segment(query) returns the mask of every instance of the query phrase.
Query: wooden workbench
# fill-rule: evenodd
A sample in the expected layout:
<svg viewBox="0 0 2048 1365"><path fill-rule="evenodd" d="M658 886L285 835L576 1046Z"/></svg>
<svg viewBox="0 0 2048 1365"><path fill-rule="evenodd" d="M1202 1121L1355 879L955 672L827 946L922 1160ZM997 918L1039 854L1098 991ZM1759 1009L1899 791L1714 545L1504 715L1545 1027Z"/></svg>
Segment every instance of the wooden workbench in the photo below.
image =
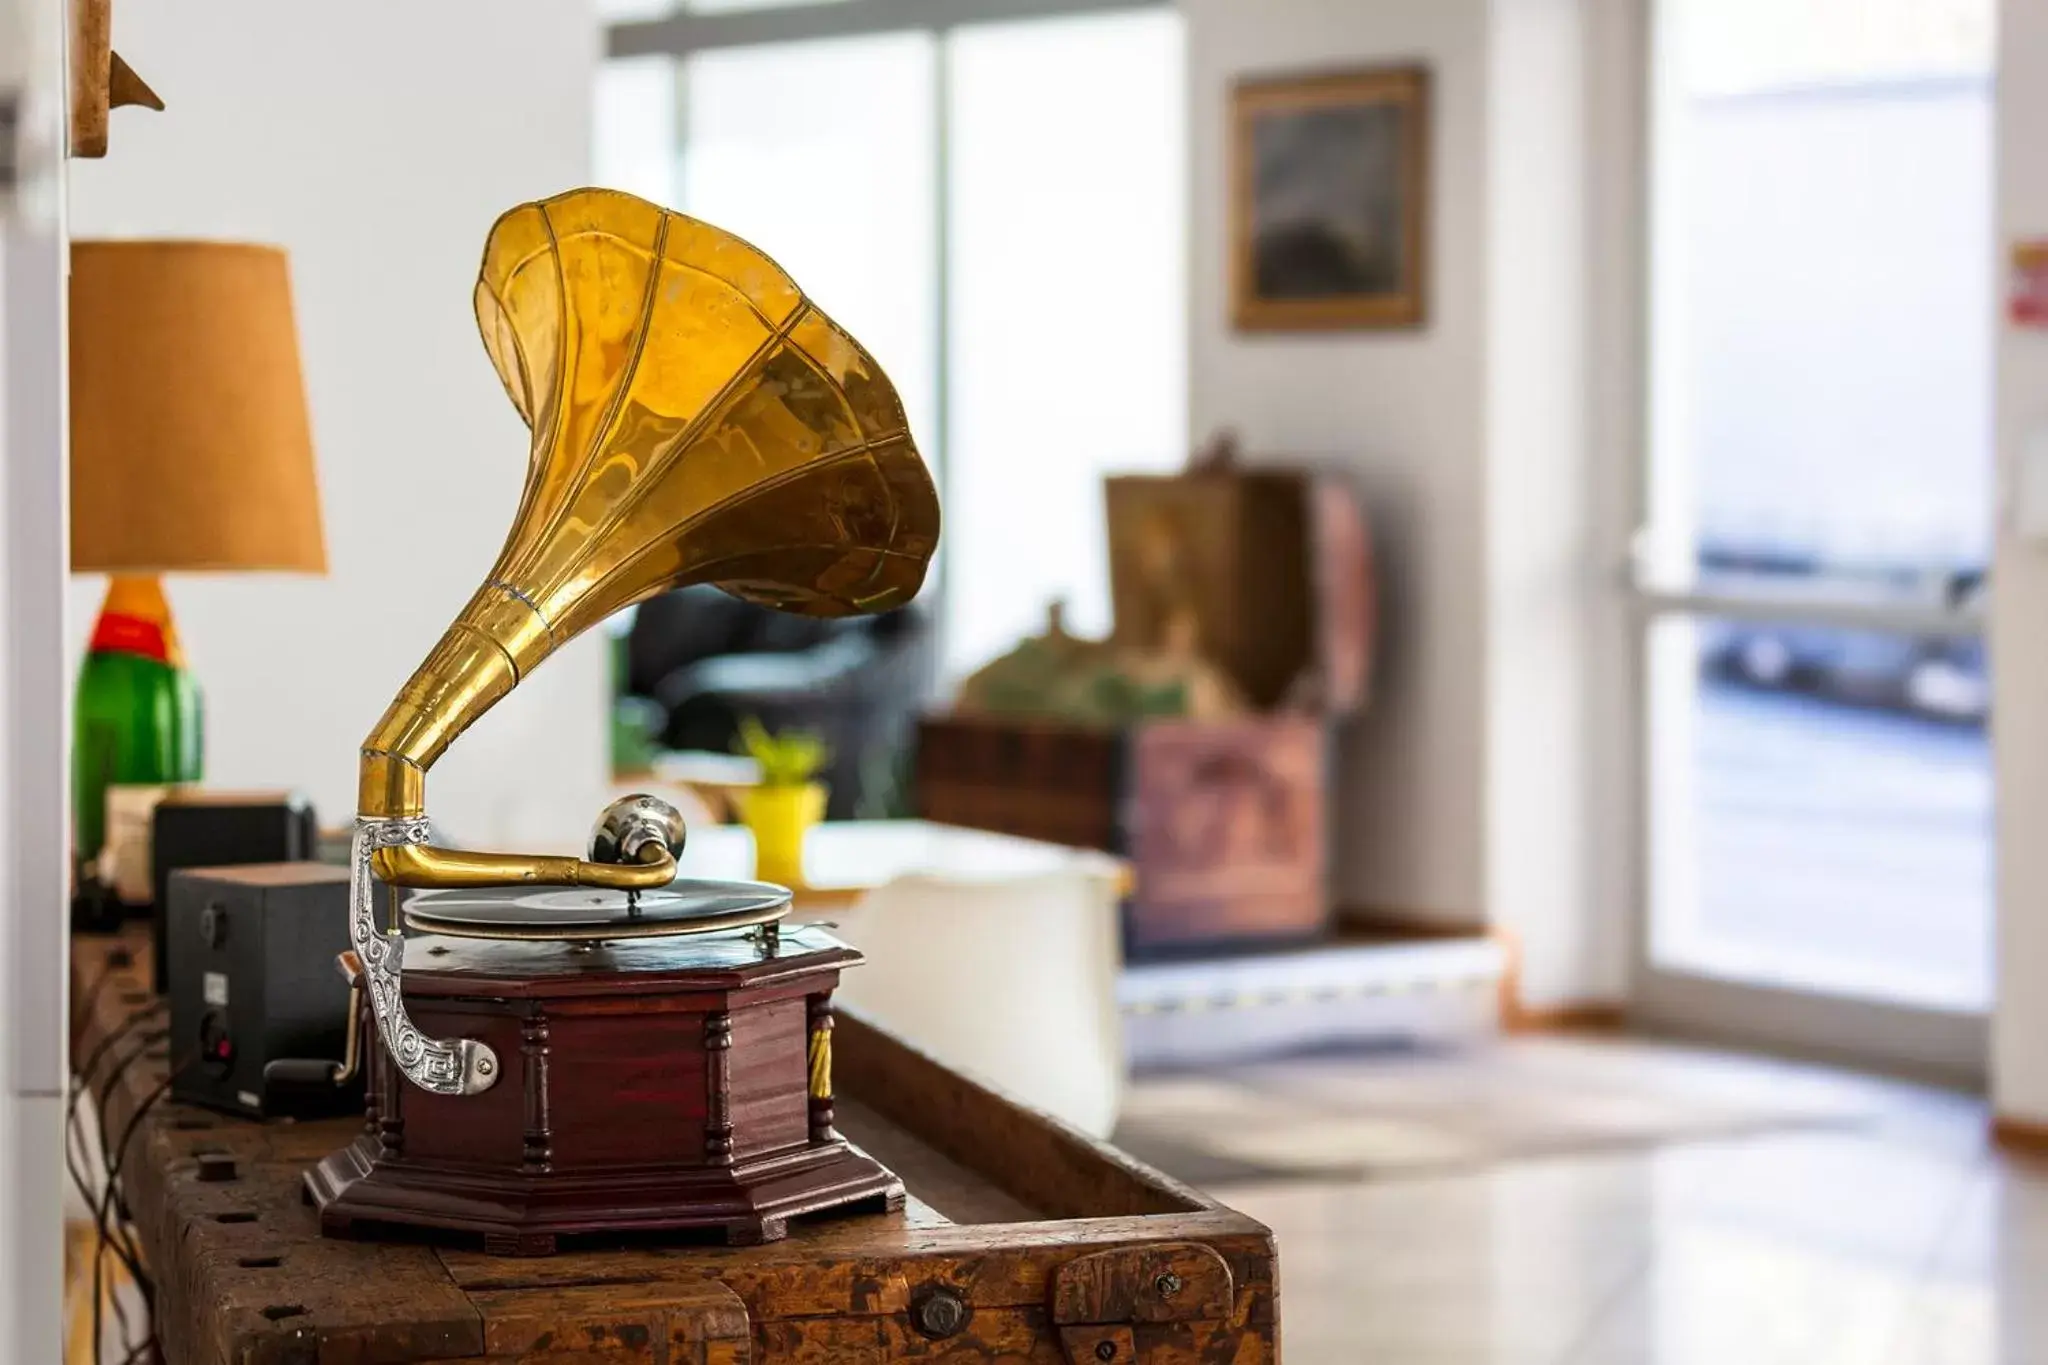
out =
<svg viewBox="0 0 2048 1365"><path fill-rule="evenodd" d="M845 1012L834 1040L840 1129L902 1177L911 1195L902 1213L841 1217L795 1226L787 1240L748 1249L681 1243L599 1246L537 1259L494 1258L461 1246L324 1240L299 1188L305 1166L353 1138L361 1119L261 1124L161 1100L142 1115L121 1165L125 1198L158 1287L157 1331L167 1365L368 1365L372 1362L648 1362L652 1365L755 1365L922 1360L1013 1365L1265 1365L1279 1358L1273 1244L1264 1227L1029 1109L1024 1109ZM99 1044L139 1011L157 1010L142 941L79 938L72 953L75 1059L104 1053L88 1083L104 1096L102 1121L116 1138L162 1079L176 1040L142 1044L132 1066L113 1066L136 1048ZM106 966L117 947L130 953L130 966Z"/></svg>

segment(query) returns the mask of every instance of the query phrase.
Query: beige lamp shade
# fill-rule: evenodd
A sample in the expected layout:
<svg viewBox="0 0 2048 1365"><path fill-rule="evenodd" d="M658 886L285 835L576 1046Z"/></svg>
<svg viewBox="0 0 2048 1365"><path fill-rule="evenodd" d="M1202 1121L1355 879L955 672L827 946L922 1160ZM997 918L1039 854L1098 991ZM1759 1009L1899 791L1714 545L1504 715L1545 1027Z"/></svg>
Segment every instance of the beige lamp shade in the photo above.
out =
<svg viewBox="0 0 2048 1365"><path fill-rule="evenodd" d="M324 573L326 564L316 476L285 254L273 247L206 242L92 241L73 244L70 296L71 560L73 570L119 572L277 570Z"/></svg>

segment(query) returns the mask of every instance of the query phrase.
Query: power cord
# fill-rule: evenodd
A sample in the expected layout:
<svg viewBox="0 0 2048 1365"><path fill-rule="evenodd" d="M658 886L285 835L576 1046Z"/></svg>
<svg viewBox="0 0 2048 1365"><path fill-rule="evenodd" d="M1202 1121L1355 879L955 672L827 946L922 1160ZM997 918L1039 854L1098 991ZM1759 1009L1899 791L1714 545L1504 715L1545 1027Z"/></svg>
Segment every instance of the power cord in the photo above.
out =
<svg viewBox="0 0 2048 1365"><path fill-rule="evenodd" d="M88 1208L94 1215L94 1235L91 1252L97 1265L111 1250L128 1267L129 1249L110 1241L107 1226L98 1219L99 1193L88 1187L74 1155L75 1149L83 1145L83 1136L74 1127L66 1133L66 1165ZM131 1349L134 1341L134 1328L125 1298L117 1293L114 1299L114 1309L124 1346ZM130 1276L134 1277L135 1269L130 1268Z"/></svg>
<svg viewBox="0 0 2048 1365"><path fill-rule="evenodd" d="M85 1141L78 1108L102 1059L136 1028L162 1010L162 1002L153 1002L132 1012L104 1038L80 1064L78 1082L68 1093L65 1122L65 1159L67 1171L86 1206L96 1210L94 1252L96 1272L109 1249L122 1261L153 1314L154 1287L125 1228L116 1229L121 1237L113 1237L104 1218L97 1216L98 1203L82 1166ZM74 1006L74 1016L91 1020L102 991L121 969L133 966L133 954L118 946L105 954L99 969ZM168 1036L168 1028L144 1031L141 1044L119 1063L99 1097L100 1107L125 1068L152 1043ZM133 1330L125 1300L117 1297L114 1306L124 1346L134 1353ZM102 1154L104 1166L104 1136L102 1132Z"/></svg>
<svg viewBox="0 0 2048 1365"><path fill-rule="evenodd" d="M96 1262L111 1252L121 1263L143 1299L145 1311L154 1316L154 1279L145 1271L127 1229L116 1220L112 1225L102 1214L100 1193L91 1189L81 1168L82 1158L73 1154L82 1151L85 1141L81 1126L73 1120L67 1124L66 1145L66 1162L72 1178L87 1206L93 1212L94 1232L93 1252ZM117 1294L113 1302L124 1346L133 1347L134 1331L125 1297ZM74 1091L74 1100L83 1091Z"/></svg>
<svg viewBox="0 0 2048 1365"><path fill-rule="evenodd" d="M104 1113L108 1097L130 1065L155 1044L169 1038L169 1027L147 1029L140 1034L136 1046L116 1061L104 1084L93 1092L91 1078L103 1057L139 1025L153 1017L161 1007L153 1004L136 1012L110 1033L83 1063L80 1087L73 1090L67 1102L66 1125L67 1137L83 1145L83 1135L78 1113L80 1102L86 1093L92 1092L97 1112ZM67 1140L67 1165L89 1207L95 1197L77 1164L71 1161ZM100 1137L102 1172L106 1170L108 1159L105 1130L102 1126Z"/></svg>
<svg viewBox="0 0 2048 1365"><path fill-rule="evenodd" d="M123 1127L118 1142L112 1147L106 1174L106 1185L95 1216L96 1224L104 1233L112 1208L126 1154L137 1129L150 1110L168 1091L175 1078L198 1058L200 1050L195 1047L168 1069L165 1075L138 1104ZM96 1253L94 1263L92 1333L94 1361L101 1359L103 1332L102 1296L104 1285L104 1257ZM148 1347L154 1340L153 1329L151 1339L142 1344Z"/></svg>
<svg viewBox="0 0 2048 1365"><path fill-rule="evenodd" d="M113 948L102 959L101 968L73 1008L74 1014L90 1018L99 993L116 971L133 965L133 955L126 948Z"/></svg>
<svg viewBox="0 0 2048 1365"><path fill-rule="evenodd" d="M110 1249L125 1267L153 1314L155 1284L142 1265L131 1240L113 1236L103 1216L98 1214L99 1201L81 1165L85 1139L79 1115L80 1102L91 1087L90 1079L104 1058L137 1028L161 1012L161 1001L135 1010L104 1037L79 1065L80 1078L67 1097L65 1158L67 1171L86 1206L95 1210L95 1266ZM96 1094L98 1110L104 1112L105 1099L128 1066L152 1044L168 1037L168 1027L143 1031L139 1044L117 1063L105 1087ZM87 990L83 1003L89 1007L117 962L110 962ZM124 1345L133 1337L125 1301L117 1300L114 1307L121 1326ZM105 1170L105 1132L101 1132L102 1166Z"/></svg>

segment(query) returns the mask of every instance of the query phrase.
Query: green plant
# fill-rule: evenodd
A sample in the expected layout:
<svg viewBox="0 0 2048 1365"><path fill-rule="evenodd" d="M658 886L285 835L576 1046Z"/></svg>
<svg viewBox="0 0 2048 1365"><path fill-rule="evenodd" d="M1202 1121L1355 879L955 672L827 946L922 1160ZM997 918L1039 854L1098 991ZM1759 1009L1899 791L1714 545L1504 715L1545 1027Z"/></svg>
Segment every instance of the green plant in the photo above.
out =
<svg viewBox="0 0 2048 1365"><path fill-rule="evenodd" d="M651 770L658 745L656 737L666 716L661 707L650 699L628 694L625 687L628 635L620 633L611 638L611 678L613 699L610 729L611 764L614 775L623 777L644 774Z"/></svg>
<svg viewBox="0 0 2048 1365"><path fill-rule="evenodd" d="M774 787L803 785L813 780L829 760L829 749L820 736L806 730L787 730L777 734L770 733L756 717L748 716L740 720L738 749L759 764L762 785Z"/></svg>

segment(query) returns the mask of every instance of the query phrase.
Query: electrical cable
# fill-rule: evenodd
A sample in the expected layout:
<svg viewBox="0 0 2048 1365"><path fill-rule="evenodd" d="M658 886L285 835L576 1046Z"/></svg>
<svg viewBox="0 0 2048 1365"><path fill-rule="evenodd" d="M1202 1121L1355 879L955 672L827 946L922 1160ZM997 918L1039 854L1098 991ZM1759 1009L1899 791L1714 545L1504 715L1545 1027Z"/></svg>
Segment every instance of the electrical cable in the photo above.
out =
<svg viewBox="0 0 2048 1365"><path fill-rule="evenodd" d="M93 1208L94 1196L84 1175L78 1150L83 1147L83 1135L78 1122L78 1099L82 1090L82 1086L71 1088L67 1099L64 1149L66 1168L86 1208ZM99 995L118 970L132 965L132 956L126 949L116 948L104 955L99 969L73 1006L74 1018L92 1019ZM114 1305L123 1344L132 1350L133 1333L126 1304L117 1297ZM94 1249L96 1257L104 1254L107 1244L104 1228L96 1227ZM127 1263L128 1251L117 1247L116 1251ZM121 1029L131 1026L135 1015ZM130 1265L131 1276L136 1267Z"/></svg>
<svg viewBox="0 0 2048 1365"><path fill-rule="evenodd" d="M117 1286L108 1297L112 1304L123 1350L133 1352L136 1348L134 1329L126 1302ZM107 1252L115 1249L107 1238L105 1227L96 1227L94 1250L96 1273Z"/></svg>
<svg viewBox="0 0 2048 1365"><path fill-rule="evenodd" d="M76 1136L82 1145L83 1137L79 1120L79 1105L85 1094L92 1093L91 1076L101 1057L136 1025L154 1013L154 1008L138 1011L111 1032L94 1050L79 1068L77 1085L72 1088L67 1099L66 1118L67 1137ZM140 1046L116 1067L106 1086L94 1094L96 1109L103 1109L108 1094L124 1069L150 1045L169 1037L169 1028L143 1033ZM95 1196L87 1187L83 1172L69 1161L69 1145L67 1141L67 1163L83 1197L90 1203ZM101 1132L101 1152L103 1164L105 1159L105 1135Z"/></svg>
<svg viewBox="0 0 2048 1365"><path fill-rule="evenodd" d="M84 1172L80 1155L74 1155L74 1143L82 1150L85 1141L78 1114L80 1101L90 1088L90 1078L102 1059L138 1026L162 1010L162 1001L156 1001L133 1011L103 1038L81 1063L79 1082L67 1096L65 1154L66 1168L87 1208L95 1210L95 1267L109 1249L121 1260L152 1313L154 1308L154 1282L143 1268L132 1242L113 1238L103 1216L98 1215L99 1202ZM118 1063L107 1085L96 1097L97 1108L103 1113L105 1098L123 1070L152 1043L168 1036L169 1029L145 1031L140 1045ZM126 953L110 954L107 963L88 988L81 1001L89 1010L100 989L127 957ZM132 1328L125 1303L116 1300L115 1309L121 1324L124 1344L130 1339ZM105 1131L100 1132L103 1169L105 1162Z"/></svg>
<svg viewBox="0 0 2048 1365"><path fill-rule="evenodd" d="M143 1297L145 1308L154 1314L154 1282L142 1268L134 1247L113 1239L107 1225L95 1216L94 1254L96 1258L112 1251L121 1262ZM68 1108L65 1141L66 1167L86 1207L97 1215L99 1197L86 1180L79 1154L84 1146L84 1134L77 1120L77 1097L83 1093L83 1086L72 1091L72 1100ZM115 1313L120 1325L124 1346L133 1342L133 1331L125 1301L117 1294L114 1300Z"/></svg>
<svg viewBox="0 0 2048 1365"><path fill-rule="evenodd" d="M117 1191L111 1191L112 1199L95 1206L95 1229L98 1253L102 1255L111 1252L127 1272L142 1300L145 1314L153 1320L156 1304L156 1288L153 1278L143 1266L140 1251L135 1241L133 1228L125 1211L125 1198ZM122 1324L124 1344L132 1340L132 1331L128 1322L125 1302L117 1295L114 1299L116 1313Z"/></svg>
<svg viewBox="0 0 2048 1365"><path fill-rule="evenodd" d="M132 1245L113 1237L102 1209L106 1206L96 1196L72 1152L73 1139L83 1146L78 1110L81 1099L91 1090L91 1077L102 1061L138 1027L159 1014L165 1007L160 999L134 1010L108 1033L79 1064L80 1083L68 1096L66 1114L66 1166L88 1208L94 1210L96 1278L103 1255L111 1248L127 1269L153 1313L154 1286ZM104 1114L106 1098L128 1066L156 1042L169 1037L169 1028L144 1030L137 1045L125 1056L118 1058L106 1082L95 1094L96 1110ZM92 999L111 973L104 969L87 992ZM125 1304L116 1302L117 1315L123 1320L125 1342L128 1332ZM103 1125L100 1134L103 1171L106 1163L106 1136Z"/></svg>
<svg viewBox="0 0 2048 1365"><path fill-rule="evenodd" d="M73 1004L73 1016L90 1017L99 992L112 977L115 971L132 964L132 956L124 949L116 949L106 954L99 971L85 989L80 1000Z"/></svg>
<svg viewBox="0 0 2048 1365"><path fill-rule="evenodd" d="M140 1258L124 1228L109 1225L109 1203L90 1187L73 1146L84 1147L84 1134L78 1116L79 1102L90 1085L83 1081L72 1093L66 1107L66 1166L93 1216L96 1285L104 1257L111 1251L122 1264L143 1299L145 1311L153 1318L155 1297L153 1280L141 1265ZM119 1062L96 1102L96 1114L105 1115L105 1100L126 1067L151 1046L156 1036L155 1030L143 1033L140 1044ZM135 1335L125 1298L116 1293L113 1302L124 1347L131 1345ZM99 1126L102 1177L108 1181L107 1190L111 1194L112 1178L108 1170L105 1123Z"/></svg>
<svg viewBox="0 0 2048 1365"><path fill-rule="evenodd" d="M103 1116L106 1111L107 1099L127 1069L151 1047L169 1036L169 1028L148 1030L140 1035L138 1046L114 1063L105 1083L94 1094L96 1113ZM102 1245L111 1246L134 1278L148 1305L154 1308L154 1282L140 1266L140 1259L132 1245L112 1241L113 1231L102 1218L95 1220ZM107 1144L108 1135L103 1122L99 1128L102 1173L110 1179L112 1163ZM88 1066L137 1021L132 1015L88 1060ZM75 1127L78 1096L75 1092L67 1106L67 1134ZM82 1192L90 1208L94 1196L84 1185L81 1173L73 1170L74 1178L80 1180ZM138 1013L145 1017L154 1010L153 1006Z"/></svg>
<svg viewBox="0 0 2048 1365"><path fill-rule="evenodd" d="M133 1010L124 1021L109 1032L74 1070L82 1077L89 1078L97 1068L99 1062L127 1033L144 1020L167 1009L166 1002L159 1000ZM168 1037L168 1024L163 1035Z"/></svg>
<svg viewBox="0 0 2048 1365"><path fill-rule="evenodd" d="M124 1125L118 1142L113 1146L106 1174L106 1184L95 1221L103 1228L111 1211L125 1155L138 1127L150 1110L168 1091L175 1077L199 1057L199 1049L194 1048L180 1061L169 1067L165 1075L142 1099ZM104 1256L94 1255L92 1332L93 1360L101 1360L103 1333L102 1295L104 1284Z"/></svg>
<svg viewBox="0 0 2048 1365"><path fill-rule="evenodd" d="M162 1009L162 1001L154 1001L132 1013L105 1036L83 1062L77 1084L69 1088L66 1107L64 1148L66 1168L84 1204L96 1212L94 1249L96 1282L103 1257L110 1249L123 1264L154 1317L154 1283L141 1266L139 1255L124 1227L119 1239L113 1238L104 1218L99 1216L95 1196L82 1168L85 1141L79 1117L79 1103L90 1084L90 1076L106 1053L136 1026ZM82 1018L90 1024L101 993L118 972L134 965L133 953L117 945L103 956L100 967L71 1009L74 1020ZM154 1331L139 1346L133 1343L133 1328L126 1303L117 1293L114 1304L123 1346L133 1360L154 1341ZM169 1036L168 1029L144 1036L143 1050L155 1039ZM115 1079L134 1059L132 1055L116 1068ZM104 1166L104 1136L102 1132L102 1157Z"/></svg>

